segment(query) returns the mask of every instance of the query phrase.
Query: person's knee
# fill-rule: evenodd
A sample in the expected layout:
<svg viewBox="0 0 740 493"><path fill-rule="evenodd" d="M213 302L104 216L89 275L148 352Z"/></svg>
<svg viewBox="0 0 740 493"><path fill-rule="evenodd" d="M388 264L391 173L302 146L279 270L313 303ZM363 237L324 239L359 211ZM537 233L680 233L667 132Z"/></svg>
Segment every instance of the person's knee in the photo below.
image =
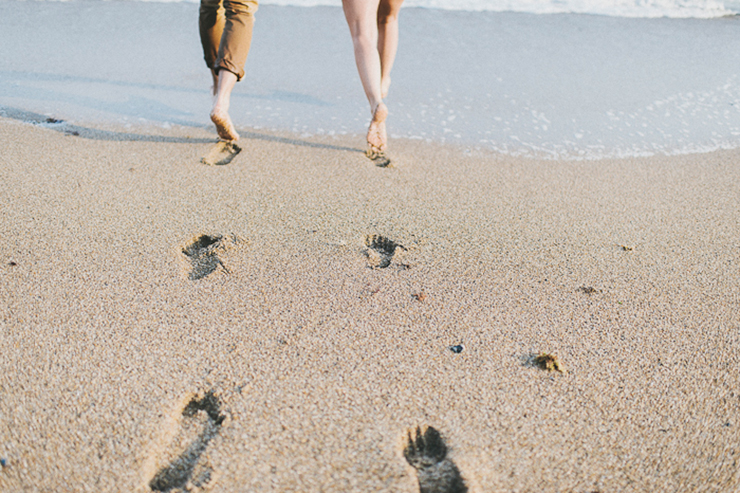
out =
<svg viewBox="0 0 740 493"><path fill-rule="evenodd" d="M401 3L394 4L393 2L387 2L381 1L378 7L377 22L379 25L384 24L389 24L397 22Z"/></svg>
<svg viewBox="0 0 740 493"><path fill-rule="evenodd" d="M352 36L353 42L355 46L368 47L373 47L377 42L377 34L376 34L370 30L364 29L357 29L352 32Z"/></svg>
<svg viewBox="0 0 740 493"><path fill-rule="evenodd" d="M378 9L378 25L388 24L392 24L398 22L398 11L395 12L390 9Z"/></svg>

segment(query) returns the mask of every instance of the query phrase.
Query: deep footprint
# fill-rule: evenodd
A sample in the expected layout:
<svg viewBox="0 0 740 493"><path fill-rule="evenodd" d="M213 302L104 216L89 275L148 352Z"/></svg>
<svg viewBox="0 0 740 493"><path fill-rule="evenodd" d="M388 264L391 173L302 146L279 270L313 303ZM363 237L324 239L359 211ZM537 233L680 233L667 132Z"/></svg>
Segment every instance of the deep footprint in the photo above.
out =
<svg viewBox="0 0 740 493"><path fill-rule="evenodd" d="M405 459L416 470L420 493L467 493L468 489L456 465L447 456L447 448L439 432L434 427L429 427L422 433L421 427L417 427L415 431L409 430L407 443L403 452Z"/></svg>
<svg viewBox="0 0 740 493"><path fill-rule="evenodd" d="M211 166L221 166L229 164L242 150L239 146L232 142L220 141L212 147L206 155L201 158L201 163Z"/></svg>
<svg viewBox="0 0 740 493"><path fill-rule="evenodd" d="M214 272L220 266L225 272L229 272L219 257L219 250L222 245L223 236L219 235L201 235L193 240L182 249L182 253L191 261L191 271L188 275L189 280L198 280L203 278Z"/></svg>
<svg viewBox="0 0 740 493"><path fill-rule="evenodd" d="M366 155L377 167L386 168L390 166L391 162L390 158L386 155L384 151L380 151L369 149L366 153Z"/></svg>
<svg viewBox="0 0 740 493"><path fill-rule="evenodd" d="M367 256L370 261L370 267L383 269L390 266L395 254L396 256L397 249L406 250L406 248L390 239L379 235L368 235L365 240L365 244L368 248ZM408 268L407 264L400 264L400 268Z"/></svg>
<svg viewBox="0 0 740 493"><path fill-rule="evenodd" d="M225 418L220 409L220 404L217 397L210 391L203 395L194 397L185 407L182 412L183 420L182 426L184 429L194 426L202 427L201 431L185 450L167 465L158 471L148 484L153 491L168 492L174 490L182 490L186 491L207 486L213 480L213 470L202 457L209 443L218 433L221 425Z"/></svg>

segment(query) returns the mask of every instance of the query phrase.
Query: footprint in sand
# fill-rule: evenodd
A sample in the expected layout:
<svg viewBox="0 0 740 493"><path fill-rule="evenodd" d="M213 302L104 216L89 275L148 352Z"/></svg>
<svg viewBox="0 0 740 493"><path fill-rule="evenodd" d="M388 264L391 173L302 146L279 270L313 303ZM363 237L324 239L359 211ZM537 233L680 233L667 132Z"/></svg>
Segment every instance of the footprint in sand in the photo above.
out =
<svg viewBox="0 0 740 493"><path fill-rule="evenodd" d="M161 453L154 453L150 459L152 471L160 467L147 483L150 489L157 492L194 491L212 486L215 481L214 471L204 453L212 439L216 437L225 418L220 409L220 402L213 392L193 396L182 402L188 402L176 414L173 421L173 428L170 432L170 438L165 445L166 449ZM164 462L164 466L159 465Z"/></svg>
<svg viewBox="0 0 740 493"><path fill-rule="evenodd" d="M420 426L413 430L409 430L403 454L406 460L416 471L420 493L467 493L468 489L456 465L447 456L447 447L439 432L434 427L427 427L423 433Z"/></svg>
<svg viewBox="0 0 740 493"><path fill-rule="evenodd" d="M242 149L233 142L220 141L212 147L206 155L201 158L201 163L211 166L221 166L229 164L241 151Z"/></svg>
<svg viewBox="0 0 740 493"><path fill-rule="evenodd" d="M377 167L386 168L391 166L391 159L386 155L384 151L369 149L366 153L366 155Z"/></svg>
<svg viewBox="0 0 740 493"><path fill-rule="evenodd" d="M200 235L191 240L182 248L181 252L189 262L189 270L187 277L191 280L199 280L215 272L219 267L229 275L230 271L226 266L223 259L228 251L244 241L235 235L224 235L216 234L214 235Z"/></svg>
<svg viewBox="0 0 740 493"><path fill-rule="evenodd" d="M402 251L408 251L405 247L394 241L379 235L368 235L365 239L365 244L367 248L364 254L368 257L369 266L374 269L384 269L390 266L399 249ZM397 265L402 271L411 267L408 264L398 262Z"/></svg>
<svg viewBox="0 0 740 493"><path fill-rule="evenodd" d="M220 266L228 273L221 260L219 254L222 249L223 235L202 235L197 237L187 244L181 251L190 261L192 269L188 276L192 280L198 280L203 278L214 272Z"/></svg>

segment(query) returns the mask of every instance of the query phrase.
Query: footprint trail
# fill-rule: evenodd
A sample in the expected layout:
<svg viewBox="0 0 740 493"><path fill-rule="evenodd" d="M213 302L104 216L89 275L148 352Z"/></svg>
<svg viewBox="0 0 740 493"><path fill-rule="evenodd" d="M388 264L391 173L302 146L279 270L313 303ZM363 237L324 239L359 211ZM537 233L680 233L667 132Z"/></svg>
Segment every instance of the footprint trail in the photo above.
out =
<svg viewBox="0 0 740 493"><path fill-rule="evenodd" d="M181 252L189 262L189 271L186 276L191 280L198 280L206 277L214 272L220 267L229 275L230 271L226 266L223 259L228 252L243 242L235 235L223 235L219 234L211 235L205 234L196 237L182 247Z"/></svg>
<svg viewBox="0 0 740 493"><path fill-rule="evenodd" d="M390 266L399 249L402 251L408 250L403 246L390 239L380 235L373 235L366 236L365 244L368 248L366 252L369 262L371 268L378 269L384 269ZM410 266L406 264L399 264L400 269L406 269Z"/></svg>
<svg viewBox="0 0 740 493"><path fill-rule="evenodd" d="M427 427L423 433L421 428L417 427L415 431L409 430L407 442L403 452L405 459L416 471L420 493L467 493L468 489L456 465L447 456L447 447L439 432L434 427Z"/></svg>
<svg viewBox="0 0 740 493"><path fill-rule="evenodd" d="M181 418L178 424L179 428L169 446L176 449L169 452L168 456L175 455L165 466L160 468L148 483L150 489L157 492L190 491L209 486L215 481L213 469L204 454L211 440L217 436L225 417L221 412L219 399L210 391L193 397L181 412ZM184 448L181 452L177 447Z"/></svg>
<svg viewBox="0 0 740 493"><path fill-rule="evenodd" d="M228 141L220 141L212 147L206 155L201 158L201 163L210 166L221 166L229 164L242 150L239 146L232 142Z"/></svg>

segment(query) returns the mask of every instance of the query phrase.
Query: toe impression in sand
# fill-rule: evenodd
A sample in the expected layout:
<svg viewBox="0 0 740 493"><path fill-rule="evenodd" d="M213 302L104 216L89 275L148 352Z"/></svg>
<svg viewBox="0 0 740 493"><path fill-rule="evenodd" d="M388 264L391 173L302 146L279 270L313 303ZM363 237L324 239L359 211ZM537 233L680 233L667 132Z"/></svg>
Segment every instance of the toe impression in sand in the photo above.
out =
<svg viewBox="0 0 740 493"><path fill-rule="evenodd" d="M420 493L468 493L468 488L463 479L458 468L448 456L446 444L438 431L432 427L427 427L423 430L420 426L413 430L409 430L403 452L404 458L416 471Z"/></svg>
<svg viewBox="0 0 740 493"><path fill-rule="evenodd" d="M238 145L233 142L224 141L220 141L212 147L206 155L201 158L201 163L211 166L220 166L229 164L242 150Z"/></svg>
<svg viewBox="0 0 740 493"><path fill-rule="evenodd" d="M378 167L384 168L391 166L391 159L386 155L384 151L380 151L369 148L366 152L367 157Z"/></svg>
<svg viewBox="0 0 740 493"><path fill-rule="evenodd" d="M218 474L213 468L208 457L208 450L210 443L219 433L226 416L221 410L220 399L211 391L190 396L179 405L176 411L169 419L156 446L152 450L145 464L148 486L151 491L160 492L185 491L201 491L210 489L216 482Z"/></svg>

